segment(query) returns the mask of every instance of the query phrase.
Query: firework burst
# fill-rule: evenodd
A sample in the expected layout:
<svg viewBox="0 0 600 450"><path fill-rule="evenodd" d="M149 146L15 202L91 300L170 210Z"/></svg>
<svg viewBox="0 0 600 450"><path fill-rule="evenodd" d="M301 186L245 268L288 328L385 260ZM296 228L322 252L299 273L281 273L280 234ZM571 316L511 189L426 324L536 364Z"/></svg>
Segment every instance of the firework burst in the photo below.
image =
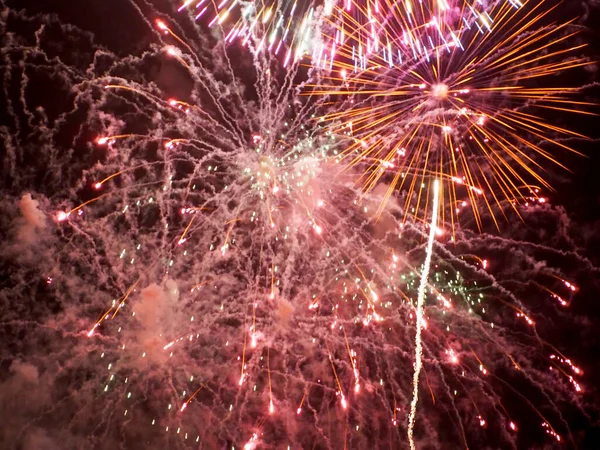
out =
<svg viewBox="0 0 600 450"><path fill-rule="evenodd" d="M406 444L406 434L422 445L446 442L465 447L484 438L517 446L519 411L505 397L515 398L537 418L537 428L559 441L568 431L553 400L580 391L581 369L536 335L536 316L489 271L493 263L480 256L489 242L459 230L450 236L435 218L444 211L433 195L428 224L408 217L406 207L375 187L365 194L354 183L363 170L352 166L340 174L341 159L356 137L336 132L315 119L343 112L344 104L332 104L324 97L300 97L294 80L303 79L299 63L282 72L280 61L268 52L247 54L234 63L224 42L213 42L201 32L185 40L171 21L186 21L182 17L154 22L158 44L142 56L122 59L102 49L86 70L60 65L62 80L77 97L76 108L86 109L87 156L49 163L63 189L42 207L54 220L56 233L44 243L47 260L29 263L39 269L45 289L61 300L61 310L43 323L21 353L35 353L46 389L54 395L36 414L44 425L59 417L74 436L93 446L118 444L132 448L142 441L161 448L188 448L201 444L209 448L399 448ZM536 284L536 291L559 307L567 306L577 288L551 268L542 271L525 261L526 269L509 275ZM41 230L39 204L25 195L18 204L29 225ZM148 67L158 67L157 72L178 80L177 86L147 80ZM60 344L53 362L44 364L47 333ZM27 66L31 47L14 45L9 51ZM516 379L543 398L534 401L510 384ZM519 244L503 244L508 259L523 254ZM438 86L436 96L453 98L455 88ZM17 310L5 321L18 328L21 312ZM188 86L185 98L173 98L170 91ZM61 126L44 137L58 144ZM440 180L440 201L445 174L432 170ZM15 149L11 160L24 159ZM15 374L26 370L14 363Z"/></svg>
<svg viewBox="0 0 600 450"><path fill-rule="evenodd" d="M574 98L579 88L550 85L553 76L591 63L586 58L574 56L586 44L572 44L577 30L571 26L573 21L555 22L549 18L556 12L544 2L495 2L486 11L478 12L466 2L452 8L445 2L420 2L414 5L409 1L379 6L378 14L369 12L369 24L348 32L346 44L338 48L330 77L323 83L314 86L313 94L349 97L341 111L323 116L334 133L345 133L354 139L343 155L349 166L361 166L363 188L368 191L382 181L389 183L387 198L397 189L405 190L405 211L420 215L429 196L429 179L442 179L442 198L446 206L443 220L454 225L464 202L461 196L468 196L477 224L482 226L478 205L485 204L494 218L508 206L540 198L540 189L552 189L544 177L548 163L561 166L549 147L574 152L572 148L562 142L563 138L584 136L548 122L546 113L584 114L588 104Z"/></svg>
<svg viewBox="0 0 600 450"><path fill-rule="evenodd" d="M314 1L283 0L242 2L238 0L227 0L217 3L202 0L198 2L188 0L180 6L179 11L186 10L193 7L200 12L194 13L194 19L200 20L203 16L207 17L209 27L220 26L224 31L224 40L229 43L238 40L245 46L252 46L259 52L266 50L276 55L284 54L284 66L299 60L307 53L315 55L325 47L324 36L320 31L323 24L331 15L334 8L335 0Z"/></svg>

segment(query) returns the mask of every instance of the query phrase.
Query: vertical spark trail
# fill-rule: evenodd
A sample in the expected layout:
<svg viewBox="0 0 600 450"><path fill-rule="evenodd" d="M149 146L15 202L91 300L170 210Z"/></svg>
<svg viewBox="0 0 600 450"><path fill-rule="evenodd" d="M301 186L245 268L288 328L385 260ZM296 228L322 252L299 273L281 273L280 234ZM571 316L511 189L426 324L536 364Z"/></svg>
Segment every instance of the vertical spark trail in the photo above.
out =
<svg viewBox="0 0 600 450"><path fill-rule="evenodd" d="M418 399L418 385L419 377L422 365L422 344L421 333L423 322L423 307L428 276L430 267L433 244L435 235L438 211L439 193L439 182L436 178L433 185L433 209L424 265L421 275L418 291L417 308L417 313L415 345L415 366L413 380L413 393L408 424L408 437L411 450L415 450L415 445L413 435Z"/></svg>

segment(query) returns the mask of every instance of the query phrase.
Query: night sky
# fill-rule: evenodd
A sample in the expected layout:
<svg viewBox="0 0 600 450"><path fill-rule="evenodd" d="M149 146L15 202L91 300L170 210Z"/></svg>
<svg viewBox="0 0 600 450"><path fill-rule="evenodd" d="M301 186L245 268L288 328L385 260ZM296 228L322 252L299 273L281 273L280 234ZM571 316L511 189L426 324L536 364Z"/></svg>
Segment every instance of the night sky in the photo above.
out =
<svg viewBox="0 0 600 450"><path fill-rule="evenodd" d="M0 63L3 87L0 91L0 203L0 449L379 449L408 449L407 430L415 362L415 308L431 219L429 199L416 204L417 218L405 215L416 192L396 191L376 216L394 172L378 178L378 184L366 193L355 183L365 169L358 163L342 173L332 164L353 140L335 135L313 117L352 107L349 100L303 95L324 79L308 62L284 70L281 56L257 56L237 41L224 47L222 33L207 26L207 17L195 22L167 0L0 1ZM600 449L600 181L600 139L598 66L591 64L534 81L536 88L580 87L573 99L590 104L573 106L589 115L545 109L543 121L583 135L557 140L580 153L576 155L539 138L535 142L553 154L564 168L531 155L551 187L515 209L477 206L482 215L480 226L467 205L452 234L445 222L436 237L424 306L423 359L414 437L418 449ZM548 0L546 23L577 17L573 45L588 44L575 54L591 62L600 58L600 1L569 0L564 4ZM156 19L163 20L190 48L156 29ZM166 54L170 45L186 51L181 60ZM445 311L440 299L449 299L453 306Z"/></svg>

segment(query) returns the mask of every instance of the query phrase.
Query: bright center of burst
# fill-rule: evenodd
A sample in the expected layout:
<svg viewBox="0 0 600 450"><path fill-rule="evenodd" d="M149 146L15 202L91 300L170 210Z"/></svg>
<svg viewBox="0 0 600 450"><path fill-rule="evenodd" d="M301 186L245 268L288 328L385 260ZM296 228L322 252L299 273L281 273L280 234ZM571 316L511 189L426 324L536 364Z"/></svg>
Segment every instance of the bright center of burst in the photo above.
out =
<svg viewBox="0 0 600 450"><path fill-rule="evenodd" d="M449 91L448 85L441 83L432 86L432 93L433 97L440 99L445 99L448 95L448 89Z"/></svg>

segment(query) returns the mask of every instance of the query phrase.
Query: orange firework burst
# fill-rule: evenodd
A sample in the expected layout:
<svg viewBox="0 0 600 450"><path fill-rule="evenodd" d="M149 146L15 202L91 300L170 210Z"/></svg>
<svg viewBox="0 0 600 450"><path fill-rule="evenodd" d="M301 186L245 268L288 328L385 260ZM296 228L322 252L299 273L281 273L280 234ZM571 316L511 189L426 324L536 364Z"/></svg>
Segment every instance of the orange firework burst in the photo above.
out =
<svg viewBox="0 0 600 450"><path fill-rule="evenodd" d="M408 1L378 5L377 14L368 8L366 26L355 20L345 20L344 38L332 64L332 70L322 84L314 85L311 94L347 97L345 107L321 117L335 133L346 133L352 141L340 158L350 167L359 166L362 172L361 183L366 191L383 182L387 183L386 201L398 188L406 191L405 213L424 211L432 178L442 179L441 200L445 204L442 219L455 224L459 209L459 190L467 190L478 227L483 223L476 204L484 202L496 225L498 212L503 215L507 205L515 209L519 202L537 196L537 185L552 189L543 176L545 161L563 167L549 150L549 146L575 152L563 139L584 137L576 132L550 124L544 117L547 112L591 114L584 109L591 104L574 99L579 88L565 86L549 87L548 77L591 63L586 57L576 55L586 44L573 44L573 38L578 32L571 21L556 23L550 18L557 10L543 2L498 2L483 12L477 12L466 2L459 8L448 8L447 2L425 1L414 5Z"/></svg>

